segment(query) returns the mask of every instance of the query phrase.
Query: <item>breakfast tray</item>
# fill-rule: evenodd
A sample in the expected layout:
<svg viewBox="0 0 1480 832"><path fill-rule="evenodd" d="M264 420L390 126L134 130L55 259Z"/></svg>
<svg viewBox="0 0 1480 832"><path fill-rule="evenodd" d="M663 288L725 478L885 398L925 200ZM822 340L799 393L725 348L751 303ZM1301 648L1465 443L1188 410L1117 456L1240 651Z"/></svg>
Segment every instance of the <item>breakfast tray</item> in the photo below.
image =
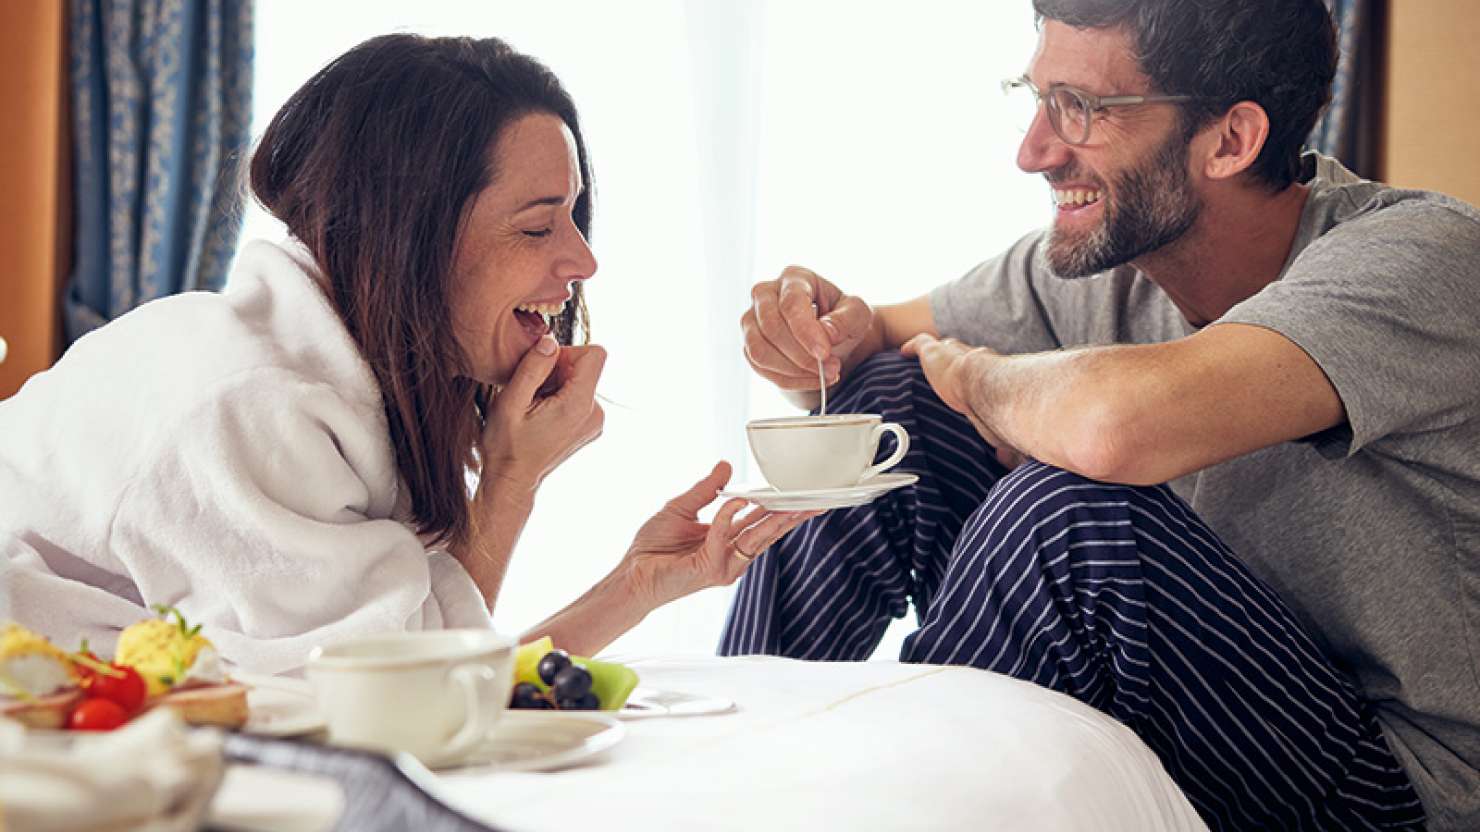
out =
<svg viewBox="0 0 1480 832"><path fill-rule="evenodd" d="M224 739L224 753L228 762L310 773L330 778L338 782L344 790L344 811L332 829L361 832L423 830L427 832L499 832L494 828L472 819L440 802L418 783L431 775L411 757L392 758L372 753L323 745L312 741L277 738L248 734L229 734Z"/></svg>

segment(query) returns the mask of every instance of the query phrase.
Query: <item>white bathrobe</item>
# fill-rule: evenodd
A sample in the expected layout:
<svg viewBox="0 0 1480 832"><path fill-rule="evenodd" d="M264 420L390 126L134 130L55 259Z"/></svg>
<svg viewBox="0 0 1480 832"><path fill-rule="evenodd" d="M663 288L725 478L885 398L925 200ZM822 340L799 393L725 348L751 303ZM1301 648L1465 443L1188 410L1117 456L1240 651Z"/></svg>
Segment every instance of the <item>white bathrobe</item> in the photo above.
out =
<svg viewBox="0 0 1480 832"><path fill-rule="evenodd" d="M225 659L251 671L280 672L300 668L312 646L359 634L460 626L489 627L491 621L476 586L453 557L423 548L409 520L377 382L312 277L311 259L298 247L255 242L245 247L224 293L186 293L149 303L77 341L54 368L33 378L0 408L0 620L12 618L72 648L82 636L109 652L120 628L149 615L150 604L174 604L214 642Z"/></svg>

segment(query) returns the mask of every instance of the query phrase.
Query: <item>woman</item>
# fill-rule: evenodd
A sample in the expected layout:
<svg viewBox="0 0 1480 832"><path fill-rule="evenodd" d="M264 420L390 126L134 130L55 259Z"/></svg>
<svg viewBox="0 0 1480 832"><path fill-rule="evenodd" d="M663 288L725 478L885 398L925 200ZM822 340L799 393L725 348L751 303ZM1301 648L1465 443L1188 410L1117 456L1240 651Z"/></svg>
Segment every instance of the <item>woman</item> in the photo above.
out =
<svg viewBox="0 0 1480 832"><path fill-rule="evenodd" d="M257 241L244 249L224 294L192 293L149 303L77 342L60 362L0 406L0 524L6 555L0 576L0 613L66 641L85 636L102 645L155 604L171 604L205 626L225 658L251 670L276 673L298 667L313 645L368 631L486 625L510 557L543 477L602 430L595 388L606 355L599 346L571 346L586 321L580 286L597 268L589 248L592 179L574 105L550 71L498 41L392 35L367 41L334 61L297 91L268 126L251 165L251 188L295 238L285 247ZM615 570L572 605L531 630L574 652L592 654L668 600L737 578L752 558L808 514L739 513L743 502L727 502L708 526L696 520L730 476L722 462L645 524Z"/></svg>

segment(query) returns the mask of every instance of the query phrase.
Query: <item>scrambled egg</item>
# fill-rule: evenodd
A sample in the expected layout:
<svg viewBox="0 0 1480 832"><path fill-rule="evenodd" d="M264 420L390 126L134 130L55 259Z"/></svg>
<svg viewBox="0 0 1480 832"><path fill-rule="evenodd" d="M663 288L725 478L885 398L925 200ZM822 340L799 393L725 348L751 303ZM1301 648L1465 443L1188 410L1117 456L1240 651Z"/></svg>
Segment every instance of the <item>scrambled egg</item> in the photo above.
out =
<svg viewBox="0 0 1480 832"><path fill-rule="evenodd" d="M130 625L121 632L116 645L116 662L133 667L146 681L149 696L157 696L188 681L221 682L219 662L214 644L194 630L188 631L180 624L164 619L150 619Z"/></svg>
<svg viewBox="0 0 1480 832"><path fill-rule="evenodd" d="M44 637L13 623L7 623L0 630L0 697L12 698L41 697L75 685L77 680L74 664L66 653L52 644Z"/></svg>

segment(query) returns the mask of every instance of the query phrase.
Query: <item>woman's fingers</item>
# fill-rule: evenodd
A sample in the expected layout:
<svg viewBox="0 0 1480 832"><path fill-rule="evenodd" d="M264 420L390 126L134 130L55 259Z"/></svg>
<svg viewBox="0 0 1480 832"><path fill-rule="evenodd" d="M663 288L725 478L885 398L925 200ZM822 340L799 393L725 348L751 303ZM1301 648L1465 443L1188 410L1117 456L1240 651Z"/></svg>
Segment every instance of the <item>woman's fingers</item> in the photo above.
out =
<svg viewBox="0 0 1480 832"><path fill-rule="evenodd" d="M731 528L735 515L748 504L744 499L732 499L725 502L720 508L711 522L706 538L707 545L721 547L726 546L732 537Z"/></svg>
<svg viewBox="0 0 1480 832"><path fill-rule="evenodd" d="M565 384L553 394L552 398L563 403L585 403L594 402L595 390L607 358L607 351L598 345L587 345L579 347L569 347L563 348L572 355L570 375Z"/></svg>
<svg viewBox="0 0 1480 832"><path fill-rule="evenodd" d="M699 511L712 502L720 489L727 484L733 470L728 462L720 461L713 468L711 472L686 491L668 502L668 506L686 519L696 519Z"/></svg>
<svg viewBox="0 0 1480 832"><path fill-rule="evenodd" d="M793 512L771 512L758 507L730 525L735 533L730 539L730 548L739 555L728 558L723 568L731 579L743 572L755 558L759 556L784 535L806 521L820 515L823 511Z"/></svg>
<svg viewBox="0 0 1480 832"><path fill-rule="evenodd" d="M537 392L550 376L556 365L560 354L560 348L553 336L546 334L523 355L511 379L495 400L520 411L527 410L533 401Z"/></svg>

